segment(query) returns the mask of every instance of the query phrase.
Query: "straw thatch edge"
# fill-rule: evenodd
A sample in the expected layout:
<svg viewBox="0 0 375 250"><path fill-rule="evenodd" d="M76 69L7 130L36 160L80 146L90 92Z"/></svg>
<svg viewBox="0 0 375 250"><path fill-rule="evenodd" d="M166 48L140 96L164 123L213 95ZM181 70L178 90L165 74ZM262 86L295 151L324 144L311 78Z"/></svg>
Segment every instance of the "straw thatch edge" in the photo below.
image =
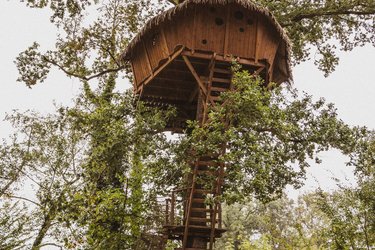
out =
<svg viewBox="0 0 375 250"><path fill-rule="evenodd" d="M130 59L131 52L142 39L144 35L158 25L166 20L171 20L174 15L179 12L184 10L191 4L212 4L223 5L232 3L236 3L240 5L249 10L254 11L263 15L273 24L280 36L284 42L286 47L287 52L286 50L287 69L290 79L292 79L291 64L290 54L291 52L291 47L289 39L287 35L284 30L269 10L256 4L249 0L186 0L182 3L177 5L157 16L149 20L146 24L135 37L131 41L128 46L122 54L120 58L122 61L126 61Z"/></svg>

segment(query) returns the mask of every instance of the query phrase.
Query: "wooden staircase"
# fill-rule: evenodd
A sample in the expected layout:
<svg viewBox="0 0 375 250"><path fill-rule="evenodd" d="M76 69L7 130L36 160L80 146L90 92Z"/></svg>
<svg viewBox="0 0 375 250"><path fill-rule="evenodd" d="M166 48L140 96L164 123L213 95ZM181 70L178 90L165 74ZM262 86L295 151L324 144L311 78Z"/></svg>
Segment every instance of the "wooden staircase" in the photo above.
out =
<svg viewBox="0 0 375 250"><path fill-rule="evenodd" d="M217 157L207 156L202 156L195 163L192 170L191 187L188 193L186 209L186 217L184 225L183 249L188 249L189 247L198 245L198 246L204 247L200 249L207 249L207 244L209 244L208 249L213 249L214 239L223 233L221 214L221 204L217 197L221 194L221 189L223 181L224 169L224 164L217 161ZM192 235L199 230L200 230L201 239L189 236Z"/></svg>
<svg viewBox="0 0 375 250"><path fill-rule="evenodd" d="M200 156L195 162L191 163L191 172L188 177L188 188L184 189L185 194L181 196L184 203L183 219L181 225L173 225L174 215L170 216L169 222L173 222L165 226L166 232L170 239L175 239L182 240L182 248L176 248L185 250L194 249L212 249L216 238L219 238L226 230L222 228L221 207L221 203L219 199L222 192L222 188L225 169L225 164L219 161L219 156L225 152L225 145L219 145L221 149L221 153L214 155L208 155ZM210 107L217 105L222 105L224 101L220 96L220 94L231 89L231 83L232 73L230 69L230 63L226 62L217 62L214 54L208 63L207 70L202 75L198 75L187 57L183 58L192 72L201 88L199 92L197 110L197 119L200 123L203 126L209 122L208 115ZM171 211L175 209L175 194L174 192L170 205Z"/></svg>
<svg viewBox="0 0 375 250"><path fill-rule="evenodd" d="M208 250L212 250L215 240L220 237L226 230L222 228L221 209L220 195L222 194L222 189L225 172L225 163L219 161L220 156L225 153L225 144L217 146L221 149L216 155L212 155L212 152L202 156L196 156L196 160L191 165L191 172L188 177L188 187L172 192L172 199L167 199L166 219L166 223L164 227L165 233L168 239L178 240L182 241L182 247L175 250L191 250L195 249ZM232 81L231 63L233 59L228 58L214 54L206 54L197 52L183 51L181 61L184 61L197 83L197 88L188 100L197 100L197 106L196 119L202 127L210 124L209 109L225 105L226 102L221 95L224 92L233 90ZM266 78L265 83L268 84L268 77L269 66L267 62L256 61L256 62L242 59L238 59L243 67L255 76L259 75ZM175 197L180 197L183 205L182 217L177 222L175 213L177 198ZM229 122L223 117L224 131Z"/></svg>

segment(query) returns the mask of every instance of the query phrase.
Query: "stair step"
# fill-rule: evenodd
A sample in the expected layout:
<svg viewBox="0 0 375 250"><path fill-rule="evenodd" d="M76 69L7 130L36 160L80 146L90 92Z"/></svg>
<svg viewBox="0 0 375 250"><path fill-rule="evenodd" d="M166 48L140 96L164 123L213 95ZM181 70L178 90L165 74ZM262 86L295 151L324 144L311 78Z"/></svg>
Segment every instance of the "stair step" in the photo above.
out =
<svg viewBox="0 0 375 250"><path fill-rule="evenodd" d="M203 208L197 208L193 207L191 208L192 210L190 211L195 212L213 212L213 209Z"/></svg>
<svg viewBox="0 0 375 250"><path fill-rule="evenodd" d="M210 222L212 221L211 218L206 218L194 217L190 217L190 221L193 222ZM217 222L217 220L214 221Z"/></svg>
<svg viewBox="0 0 375 250"><path fill-rule="evenodd" d="M230 70L226 69L215 68L214 71L214 72L219 73L228 74L232 74L232 72Z"/></svg>
<svg viewBox="0 0 375 250"><path fill-rule="evenodd" d="M194 191L195 193L206 194L215 193L215 190L211 190L199 189L195 189Z"/></svg>
<svg viewBox="0 0 375 250"><path fill-rule="evenodd" d="M218 101L221 100L220 96L210 96L210 99L214 101Z"/></svg>
<svg viewBox="0 0 375 250"><path fill-rule="evenodd" d="M211 91L225 92L229 90L227 88L217 87L211 87Z"/></svg>
<svg viewBox="0 0 375 250"><path fill-rule="evenodd" d="M227 83L231 83L231 79L221 78L214 77L212 80L212 82Z"/></svg>
<svg viewBox="0 0 375 250"><path fill-rule="evenodd" d="M216 170L197 170L197 174L200 175L209 175L214 176L218 175L218 171Z"/></svg>
<svg viewBox="0 0 375 250"><path fill-rule="evenodd" d="M203 160L197 162L199 166L219 166L219 163L215 161L201 161Z"/></svg>
<svg viewBox="0 0 375 250"><path fill-rule="evenodd" d="M205 201L205 199L203 198L193 198L192 201L194 203L204 203Z"/></svg>

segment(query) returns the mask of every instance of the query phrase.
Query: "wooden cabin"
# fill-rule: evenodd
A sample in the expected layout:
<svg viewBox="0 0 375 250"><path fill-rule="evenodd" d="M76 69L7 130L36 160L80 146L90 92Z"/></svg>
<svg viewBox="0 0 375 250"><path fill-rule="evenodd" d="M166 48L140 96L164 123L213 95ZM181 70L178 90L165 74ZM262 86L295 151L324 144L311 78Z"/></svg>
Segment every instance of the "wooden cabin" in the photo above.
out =
<svg viewBox="0 0 375 250"><path fill-rule="evenodd" d="M226 72L230 67L231 60L235 59L247 69L251 71L257 71L267 82L271 81L279 84L292 78L289 63L289 49L288 40L282 29L271 14L265 9L261 8L246 0L186 0L158 16L151 19L133 40L122 55L122 59L131 63L134 79L134 88L141 100L157 105L170 104L178 108L178 114L176 118L169 126L170 130L177 131L182 128L187 119L197 119L199 90L201 91L197 77L205 84L205 80L209 75L210 61L214 59L217 66L215 70L224 73L213 78L228 79ZM184 59L189 58L189 63Z"/></svg>

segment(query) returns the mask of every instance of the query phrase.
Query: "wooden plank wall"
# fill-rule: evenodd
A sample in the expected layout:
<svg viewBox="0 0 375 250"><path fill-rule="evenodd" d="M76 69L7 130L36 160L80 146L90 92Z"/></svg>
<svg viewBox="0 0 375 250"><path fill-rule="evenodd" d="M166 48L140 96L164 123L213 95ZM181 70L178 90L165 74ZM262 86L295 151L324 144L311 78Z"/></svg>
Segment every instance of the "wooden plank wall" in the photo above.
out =
<svg viewBox="0 0 375 250"><path fill-rule="evenodd" d="M166 20L158 27L146 34L142 40L136 47L132 57L132 64L134 71L135 81L139 84L149 77L160 65L159 64L170 56L178 45L183 45L187 48L194 50L199 50L213 52L223 55L224 53L239 57L258 60L265 59L272 65L279 47L280 38L272 24L261 15L235 4L231 4L227 6L207 5L203 7L200 5L193 5L172 17L172 20Z"/></svg>
<svg viewBox="0 0 375 250"><path fill-rule="evenodd" d="M169 20L163 25L163 29L168 48L169 48L169 54L173 53L177 45L184 45L188 48L193 48L194 44L193 39L194 41L193 31L194 23L195 17L194 19L195 8L190 9L186 9L177 15L173 17L173 20Z"/></svg>
<svg viewBox="0 0 375 250"><path fill-rule="evenodd" d="M229 21L229 28L228 53L232 55L247 58L255 58L255 48L257 25L257 16L254 12L250 12L240 6L231 4L230 8Z"/></svg>
<svg viewBox="0 0 375 250"><path fill-rule="evenodd" d="M156 29L146 35L144 41L145 46L152 69L154 71L159 65L160 60L165 59L163 58L168 58L169 54L168 46L165 42L165 40L162 35L161 29Z"/></svg>
<svg viewBox="0 0 375 250"><path fill-rule="evenodd" d="M223 54L224 47L223 46L225 38L226 13L226 9L222 7L213 5L207 8L201 8L197 9L195 18L196 22L195 31L195 44L194 49L198 50L215 52L218 54Z"/></svg>
<svg viewBox="0 0 375 250"><path fill-rule="evenodd" d="M272 66L275 58L278 47L280 42L280 38L277 34L276 32L272 32L274 29L269 22L266 21L264 17L261 17L258 22L257 50L259 59L267 59L270 65Z"/></svg>
<svg viewBox="0 0 375 250"><path fill-rule="evenodd" d="M145 51L142 43L141 43L136 46L134 53L134 56L132 56L132 67L134 70L134 74L136 82L136 87L138 87L138 84L142 82L151 75L151 72L148 65L148 60L146 51Z"/></svg>

